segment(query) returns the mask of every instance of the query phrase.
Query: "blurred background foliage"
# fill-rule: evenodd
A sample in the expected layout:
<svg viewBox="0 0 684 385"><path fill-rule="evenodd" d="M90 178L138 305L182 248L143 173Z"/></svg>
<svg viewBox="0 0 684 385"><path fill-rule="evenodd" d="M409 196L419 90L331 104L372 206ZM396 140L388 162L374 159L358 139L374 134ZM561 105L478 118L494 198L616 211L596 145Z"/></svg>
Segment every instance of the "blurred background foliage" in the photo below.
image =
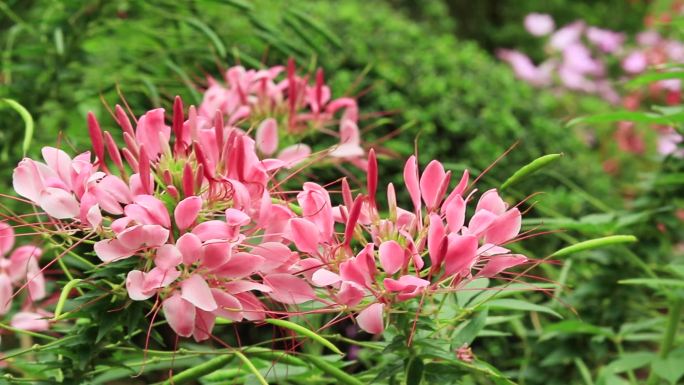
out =
<svg viewBox="0 0 684 385"><path fill-rule="evenodd" d="M534 314L531 318L515 318L488 328L493 338L477 339L473 349L518 382L529 384L593 383L619 384L622 378L606 369L629 348L654 350L664 323L668 297L647 288L620 285L620 279L671 272L669 264L681 256L681 220L674 214L682 205L682 160L626 159L625 173L612 177L601 166L611 145L611 124L565 126L569 118L610 110L606 103L593 97L561 96L534 89L515 78L509 68L492 57L495 47L524 47L534 58L542 49L522 28L522 19L530 11L552 13L559 26L580 18L599 26L630 33L641 30L650 2L634 0L471 1L344 0L288 1L266 0L125 1L0 0L0 98L11 98L26 108L36 122L31 154L37 154L41 145L59 143L84 150L89 146L84 115L92 110L108 130L117 131L107 109L125 100L137 115L157 105L170 109L173 96L180 94L187 103L198 104L208 75L219 79L224 69L237 63L250 67L284 64L290 56L311 73L321 65L336 96L358 96L366 142L380 151L384 180L400 181L403 159L417 149L423 164L435 157L457 172L467 166L477 175L514 144L519 144L483 177L484 186L496 187L521 166L543 154L562 152L565 157L554 166L505 192L512 202L539 191L526 228L564 228L568 231L528 241L528 254L541 259L567 242L619 233L635 233L641 240L638 246L587 253L562 261L563 267L545 264L539 274L563 285L554 298L537 298L568 317L560 322ZM0 115L0 171L6 180L21 155L25 124L16 112L4 106Z"/></svg>

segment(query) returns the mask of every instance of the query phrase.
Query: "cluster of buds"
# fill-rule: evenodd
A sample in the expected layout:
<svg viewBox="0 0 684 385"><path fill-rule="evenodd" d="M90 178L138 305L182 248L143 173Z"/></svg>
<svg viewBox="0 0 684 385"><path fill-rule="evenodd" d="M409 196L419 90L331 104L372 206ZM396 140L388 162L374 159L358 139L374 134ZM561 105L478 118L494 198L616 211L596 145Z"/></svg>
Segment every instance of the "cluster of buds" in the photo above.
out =
<svg viewBox="0 0 684 385"><path fill-rule="evenodd" d="M316 301L315 312L350 313L365 332L381 334L393 307L406 301L447 290L457 290L474 277L491 277L527 261L527 257L513 253L505 246L519 237L522 216L517 207L510 208L493 189L479 196L473 215L466 221L466 206L475 200L466 170L455 188L450 190L451 173L434 160L420 173L416 157L410 157L404 168L404 185L413 202L410 211L398 206L393 184L387 185L388 212L384 215L377 206L378 164L373 149L361 160L367 170L367 193L354 196L346 179L341 180L341 202L334 205L329 191L318 183L306 182L295 197L279 190L278 176L291 176L293 158L269 158L275 151L273 123L296 131L303 125L322 126L342 105L346 108L341 124L356 127L356 104L345 99L329 102L330 92L318 75L315 87L308 87L305 80L294 76L289 65L286 79L279 83L273 81L281 69L248 72L236 67L228 71L229 89L213 84L201 108L185 110L181 98L175 98L171 125L167 125L164 109L150 110L132 123L124 109L116 105L115 117L123 133L124 146L120 149L110 132L103 130L93 114L87 116L93 150L73 157L58 148L43 147L43 162L24 158L13 172L14 190L40 208L60 232L88 239L102 265L132 258L140 262L126 274L125 286L131 300L142 301L155 298L153 315L160 311L172 329L180 336L202 341L210 338L217 317L238 322L258 322L268 317L288 317L296 305ZM256 131L256 140L239 126L255 116L265 119ZM31 259L30 269L37 269L36 259ZM361 149L353 155L360 160Z"/></svg>

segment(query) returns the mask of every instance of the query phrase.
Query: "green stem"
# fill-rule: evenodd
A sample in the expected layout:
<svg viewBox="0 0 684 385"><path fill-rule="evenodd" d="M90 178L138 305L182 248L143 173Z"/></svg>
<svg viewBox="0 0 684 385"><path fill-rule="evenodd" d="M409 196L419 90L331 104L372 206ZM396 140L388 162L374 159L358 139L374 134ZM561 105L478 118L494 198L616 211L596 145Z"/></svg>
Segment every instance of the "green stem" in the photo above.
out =
<svg viewBox="0 0 684 385"><path fill-rule="evenodd" d="M14 332L14 333L26 335L41 339L45 339L47 340L54 341L58 339L58 338L47 335L26 330L16 328L9 325L3 324L5 323L0 323L0 328L10 331Z"/></svg>
<svg viewBox="0 0 684 385"><path fill-rule="evenodd" d="M682 310L684 310L684 301L681 295L674 294L678 296L674 298L669 311L666 328L660 348L659 357L663 359L667 358L673 346L679 324L682 314ZM647 380L647 385L656 385L658 382L658 377L652 369Z"/></svg>
<svg viewBox="0 0 684 385"><path fill-rule="evenodd" d="M196 380L201 377L214 372L228 364L235 356L229 353L214 358L201 364L185 370L175 375L160 384L166 385L186 383L190 381Z"/></svg>

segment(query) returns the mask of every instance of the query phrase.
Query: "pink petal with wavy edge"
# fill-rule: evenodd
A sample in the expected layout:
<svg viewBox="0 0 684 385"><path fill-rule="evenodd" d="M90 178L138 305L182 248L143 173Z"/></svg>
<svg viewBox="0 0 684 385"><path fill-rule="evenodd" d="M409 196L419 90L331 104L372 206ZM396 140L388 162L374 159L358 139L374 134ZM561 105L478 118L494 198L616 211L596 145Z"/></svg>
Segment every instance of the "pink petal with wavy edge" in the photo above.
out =
<svg viewBox="0 0 684 385"><path fill-rule="evenodd" d="M164 300L162 306L165 317L168 322L170 327L180 336L184 337L188 337L192 335L194 330L196 310L194 305L182 298L180 294L176 293Z"/></svg>
<svg viewBox="0 0 684 385"><path fill-rule="evenodd" d="M79 204L75 197L69 192L58 188L48 187L41 191L38 203L40 206L48 215L57 219L68 219L77 217L79 214Z"/></svg>
<svg viewBox="0 0 684 385"><path fill-rule="evenodd" d="M277 159L282 160L286 164L285 168L291 168L295 166L306 159L311 153L311 149L309 146L300 143L285 148L278 154Z"/></svg>
<svg viewBox="0 0 684 385"><path fill-rule="evenodd" d="M247 214L240 210L232 208L230 208L225 211L226 223L231 226L243 226L249 223L251 219Z"/></svg>
<svg viewBox="0 0 684 385"><path fill-rule="evenodd" d="M235 298L239 300L243 308L243 315L246 320L253 321L261 321L265 319L267 310L261 301L253 294L248 292L243 293L235 294Z"/></svg>
<svg viewBox="0 0 684 385"><path fill-rule="evenodd" d="M221 317L226 318L238 322L242 320L244 316L242 312L242 305L240 301L232 295L218 289L212 289L212 293L217 303L218 307L215 314Z"/></svg>
<svg viewBox="0 0 684 385"><path fill-rule="evenodd" d="M12 178L14 190L20 195L34 202L38 202L41 191L45 188L43 180L35 161L25 158L14 169Z"/></svg>
<svg viewBox="0 0 684 385"><path fill-rule="evenodd" d="M229 240L235 235L235 231L229 225L222 221L216 220L210 220L212 221L203 222L194 227L192 231L200 240L204 242L212 240Z"/></svg>
<svg viewBox="0 0 684 385"><path fill-rule="evenodd" d="M122 245L120 241L116 239L109 239L105 240L99 241L94 245L94 250L97 256L104 262L110 262L115 260L127 258L132 256L135 252L135 250L132 250Z"/></svg>
<svg viewBox="0 0 684 385"><path fill-rule="evenodd" d="M15 234L12 226L4 222L0 222L0 256L7 254L11 250L14 245L15 239Z"/></svg>
<svg viewBox="0 0 684 385"><path fill-rule="evenodd" d="M509 268L525 263L528 259L524 255L516 254L510 255L503 255L495 256L491 257L487 263L479 272L476 276L488 277L492 277L496 275Z"/></svg>
<svg viewBox="0 0 684 385"><path fill-rule="evenodd" d="M45 286L45 279L43 274L38 264L38 261L34 258L30 258L28 261L27 272L26 277L28 284L27 286L31 300L39 300L45 297L46 293Z"/></svg>
<svg viewBox="0 0 684 385"><path fill-rule="evenodd" d="M229 261L233 253L233 246L230 242L224 241L216 241L205 243L202 248L202 252L201 265L208 269L217 269Z"/></svg>
<svg viewBox="0 0 684 385"><path fill-rule="evenodd" d="M466 203L460 195L457 195L449 202L446 208L445 213L447 224L450 232L456 232L460 231L463 226L465 222L466 207Z"/></svg>
<svg viewBox="0 0 684 385"><path fill-rule="evenodd" d="M316 254L318 249L319 237L319 231L317 226L309 220L301 218L294 218L289 220L290 230L290 236L298 249L303 252L307 253Z"/></svg>
<svg viewBox="0 0 684 385"><path fill-rule="evenodd" d="M418 166L416 158L413 154L407 161L405 165L403 173L404 181L409 192L412 202L414 206L415 212L419 212L421 209L421 190L419 185L418 172Z"/></svg>
<svg viewBox="0 0 684 385"><path fill-rule="evenodd" d="M39 332L44 331L49 329L49 323L45 315L38 314L38 313L22 311L15 314L12 318L10 324L12 327L23 330Z"/></svg>
<svg viewBox="0 0 684 385"><path fill-rule="evenodd" d="M0 273L0 315L3 315L7 313L11 307L12 301L13 290L12 289L12 283L10 277L4 273Z"/></svg>
<svg viewBox="0 0 684 385"><path fill-rule="evenodd" d="M168 287L168 286L179 278L182 273L174 268L168 269L164 269L157 267L155 267L145 274L145 280L143 290L146 291Z"/></svg>
<svg viewBox="0 0 684 385"><path fill-rule="evenodd" d="M420 178L420 191L428 210L434 209L442 198L440 195L442 184L446 176L446 174L442 165L439 161L433 160L428 164Z"/></svg>
<svg viewBox="0 0 684 385"><path fill-rule="evenodd" d="M521 227L521 213L517 208L513 208L497 218L489 227L485 233L484 241L488 243L497 244L502 244L516 237L520 231Z"/></svg>
<svg viewBox="0 0 684 385"><path fill-rule="evenodd" d="M468 227L468 233L473 235L478 236L487 230L491 225L499 217L493 213L488 210L483 210L476 211L476 212L471 218Z"/></svg>
<svg viewBox="0 0 684 385"><path fill-rule="evenodd" d="M51 147L43 147L41 151L43 158L48 166L52 169L67 187L71 190L72 174L72 161L69 155L65 152L63 150Z"/></svg>
<svg viewBox="0 0 684 385"><path fill-rule="evenodd" d="M150 195L137 195L134 199L134 203L142 207L147 211L149 215L154 221L153 223L146 223L149 224L155 224L160 225L166 228L171 228L171 223L170 218L168 210L162 201L155 197Z"/></svg>
<svg viewBox="0 0 684 385"><path fill-rule="evenodd" d="M379 257L382 268L387 273L391 275L399 271L404 265L406 259L404 250L395 240L388 240L379 245Z"/></svg>
<svg viewBox="0 0 684 385"><path fill-rule="evenodd" d="M140 301L148 299L155 294L155 290L145 290L144 287L145 279L145 275L142 271L136 270L131 270L127 275L126 282L126 287L129 297L133 300Z"/></svg>
<svg viewBox="0 0 684 385"><path fill-rule="evenodd" d="M478 241L476 237L472 236L461 236L454 234L448 234L448 246L445 258L445 276L450 276L456 274L467 274L469 270L475 262L477 258Z"/></svg>
<svg viewBox="0 0 684 385"><path fill-rule="evenodd" d="M191 233L187 233L178 238L176 242L176 246L180 252L182 256L182 261L184 265L190 266L191 265L202 257L201 250L202 252L202 243L199 237Z"/></svg>
<svg viewBox="0 0 684 385"><path fill-rule="evenodd" d="M299 304L310 301L315 298L315 294L312 288L303 280L289 274L272 274L264 277L263 282L274 290L268 295L276 301L286 304Z"/></svg>
<svg viewBox="0 0 684 385"><path fill-rule="evenodd" d="M17 247L11 254L9 260L10 264L6 271L9 275L13 283L17 284L19 282L26 279L28 275L28 270L31 263L37 264L37 262L40 258L42 254L42 250L36 246L28 245Z"/></svg>
<svg viewBox="0 0 684 385"><path fill-rule="evenodd" d="M360 328L365 331L371 334L379 334L383 333L384 329L383 318L384 308L384 304L378 303L374 303L369 306L363 310L357 315L356 320Z"/></svg>
<svg viewBox="0 0 684 385"><path fill-rule="evenodd" d="M395 292L399 292L397 298L400 302L414 297L421 293L423 288L428 286L431 282L411 275L405 275L396 280L389 278L383 279L383 284L388 291Z"/></svg>
<svg viewBox="0 0 684 385"><path fill-rule="evenodd" d="M200 309L196 309L195 327L193 331L193 337L196 342L204 341L210 338L212 330L215 324L216 316L213 312L207 312Z"/></svg>
<svg viewBox="0 0 684 385"><path fill-rule="evenodd" d="M354 158L363 157L365 154L365 152L361 146L357 144L345 143L341 143L333 148L331 152L330 150L329 156L337 158Z"/></svg>
<svg viewBox="0 0 684 385"><path fill-rule="evenodd" d="M499 195L496 189L490 189L483 194L480 198L476 207L476 212L484 209L489 211L497 215L501 215L506 211L507 205Z"/></svg>
<svg viewBox="0 0 684 385"><path fill-rule="evenodd" d="M253 254L260 256L265 259L259 270L264 273L269 273L281 267L292 259L293 252L284 244L276 242L266 242L254 246L250 252Z"/></svg>
<svg viewBox="0 0 684 385"><path fill-rule="evenodd" d="M178 229L182 231L190 227L196 220L202 206L202 198L195 196L191 196L180 201L174 210L174 219Z"/></svg>
<svg viewBox="0 0 684 385"><path fill-rule="evenodd" d="M213 297L210 289L206 281L199 275L195 274L182 281L180 286L181 288L182 298L188 301L200 309L207 311L213 311L217 309L217 304Z"/></svg>
<svg viewBox="0 0 684 385"><path fill-rule="evenodd" d="M329 193L324 187L312 182L304 182L303 189L297 196L297 200L302 210L302 217L316 224L320 228L318 230L324 241L328 242L332 239L334 231L334 224L332 212L332 205Z"/></svg>
<svg viewBox="0 0 684 385"><path fill-rule="evenodd" d="M244 252L240 252L233 254L228 262L224 264L217 270L214 273L219 276L225 278L237 279L246 277L251 275L260 269L264 262L264 258L256 255Z"/></svg>
<svg viewBox="0 0 684 385"><path fill-rule="evenodd" d="M278 149L278 132L277 121L273 118L269 118L260 123L256 130L255 137L256 146L259 151L265 155L268 156L272 155Z"/></svg>
<svg viewBox="0 0 684 385"><path fill-rule="evenodd" d="M169 244L164 244L157 249L155 255L154 262L156 266L162 269L169 269L174 268L179 265L182 261L182 255L180 251L176 246Z"/></svg>
<svg viewBox="0 0 684 385"><path fill-rule="evenodd" d="M312 276L311 281L316 285L321 287L333 285L341 281L341 277L337 274L330 271L326 269L321 268L314 272Z"/></svg>
<svg viewBox="0 0 684 385"><path fill-rule="evenodd" d="M164 123L164 109L160 108L158 109L150 110L138 119L138 123L135 131L137 143L142 144L150 160L156 159L163 149L164 145L161 141L166 141L165 145L168 146L171 128Z"/></svg>
<svg viewBox="0 0 684 385"><path fill-rule="evenodd" d="M234 280L226 283L223 287L228 293L233 294L237 294L247 292L252 290L256 290L265 293L269 293L274 290L270 287L265 285L251 281L241 280Z"/></svg>
<svg viewBox="0 0 684 385"><path fill-rule="evenodd" d="M337 302L349 306L355 306L361 302L365 296L366 292L364 288L352 282L343 282L337 294Z"/></svg>

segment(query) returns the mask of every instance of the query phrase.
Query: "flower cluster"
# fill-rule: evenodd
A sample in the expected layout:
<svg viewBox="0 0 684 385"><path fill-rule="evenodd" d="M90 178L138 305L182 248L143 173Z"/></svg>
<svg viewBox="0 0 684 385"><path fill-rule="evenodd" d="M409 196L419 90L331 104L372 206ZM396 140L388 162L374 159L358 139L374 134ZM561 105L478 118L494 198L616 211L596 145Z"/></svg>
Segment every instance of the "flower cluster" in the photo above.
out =
<svg viewBox="0 0 684 385"><path fill-rule="evenodd" d="M640 89L622 94L615 88L615 84L625 81L650 69L662 69L665 63L684 63L684 46L682 42L663 37L657 31L649 29L638 34L634 45L626 45L626 34L590 26L579 20L554 31L555 24L550 15L533 13L525 17L524 24L529 33L538 37L548 36L546 48L549 56L543 63L536 65L523 53L515 50L501 49L498 53L498 57L510 64L517 77L537 87L553 87L558 89L595 94L613 104L621 104L629 110L637 110L645 99L654 100L670 105L681 103L681 79L665 79L652 82L646 90ZM616 142L621 150L633 153L643 153L645 146L643 139L631 122L621 122L615 133ZM680 157L684 155L677 145L684 140L672 127L658 126L654 128L658 134L658 152L663 155L673 154ZM620 73L612 73L609 69L612 62L619 63Z"/></svg>
<svg viewBox="0 0 684 385"><path fill-rule="evenodd" d="M212 84L200 109L190 107L186 115L181 98L176 98L170 126L162 109L151 110L134 120L118 105L114 112L123 133L124 146L120 148L108 130L104 132L93 114L88 115L88 127L93 150L72 157L60 148L44 147L42 161L24 158L13 172L14 191L37 205L61 231L86 235L102 265L132 258L139 262L124 277L128 296L137 302L155 298L154 306L179 336L208 340L218 316L236 322L288 316L298 304L310 303L315 312L352 313L363 330L376 334L384 331L384 323L394 306L417 297L458 288L473 277L491 277L528 260L525 256L511 253L506 244L517 239L521 225L521 212L505 203L494 189L480 195L471 218L466 220L466 206L475 200L476 190L469 191L467 170L454 189L450 189L451 174L437 161L430 162L421 174L415 156L404 165L404 186L411 198L412 209L398 207L393 185L387 185L388 214L381 212L377 206L378 164L373 149L366 158L360 148L349 153L346 142L332 150L360 159L367 169L367 193L354 196L346 179L341 180L341 204L334 204L330 192L318 183L306 182L295 197L279 190L279 181L295 172L290 166L307 154L299 154L296 159L276 153L276 123L294 132L304 126L323 127L338 109L344 107L341 131L353 125L358 146L356 103L345 98L330 102L330 90L324 86L320 72L314 87L307 86L305 79L294 76L290 64L285 81L273 82L281 68L254 72L232 67L227 76L229 88ZM253 139L241 126L246 120L264 118ZM28 264L36 270L36 258Z"/></svg>
<svg viewBox="0 0 684 385"><path fill-rule="evenodd" d="M49 324L44 318L51 315L37 306L36 302L46 298L46 291L45 278L39 264L42 250L36 246L30 245L21 246L14 249L15 237L14 229L5 222L0 222L0 316L3 316L9 312L12 306L15 289L27 288L25 299L20 307L20 311L15 313L12 317L10 323L15 328L34 331L48 330Z"/></svg>
<svg viewBox="0 0 684 385"><path fill-rule="evenodd" d="M211 126L218 110L229 124L244 123L247 128L256 127L255 137L257 152L261 155L269 157L277 153L277 158L289 162L294 163L308 156L312 150L307 144L299 142L304 136L318 132L338 137L339 144L328 152L329 158L349 161L358 166L364 168L363 156L358 125L359 113L355 99L347 97L332 100L330 87L325 84L323 69L317 69L314 82L310 83L308 77L297 76L294 61L289 60L287 67L278 66L262 70L247 70L240 66L230 67L225 74L225 84L221 84L214 79L209 78L209 84L197 113L200 126ZM336 124L338 125L338 134L329 129Z"/></svg>

